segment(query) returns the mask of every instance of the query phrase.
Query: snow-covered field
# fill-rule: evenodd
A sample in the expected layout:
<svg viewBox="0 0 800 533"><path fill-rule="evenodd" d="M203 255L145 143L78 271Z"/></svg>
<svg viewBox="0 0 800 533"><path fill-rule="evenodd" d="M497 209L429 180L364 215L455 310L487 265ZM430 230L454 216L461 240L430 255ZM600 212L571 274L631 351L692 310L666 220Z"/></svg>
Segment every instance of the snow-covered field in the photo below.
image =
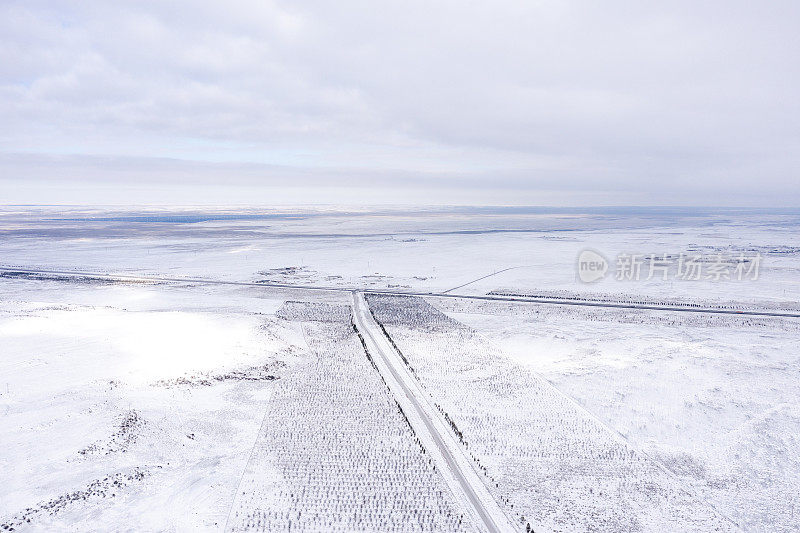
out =
<svg viewBox="0 0 800 533"><path fill-rule="evenodd" d="M735 531L735 526L668 472L656 461L637 450L542 379L502 356L493 346L469 328L445 316L419 297L369 296L369 301L377 319L383 324L432 398L458 431L491 491L523 520L551 531L583 531L595 528L608 531L671 530Z"/></svg>
<svg viewBox="0 0 800 533"><path fill-rule="evenodd" d="M203 302L195 306L189 302L198 296L194 289L147 286L91 286L52 282L6 281L0 285L0 388L0 415L3 421L0 436L0 467L3 473L0 519L5 526L39 531L116 529L114 524L129 524L121 529L161 530L221 529L259 425L275 383L306 350L299 328L273 316L276 301L258 300L252 305L264 311L232 310L224 294L204 294Z"/></svg>
<svg viewBox="0 0 800 533"><path fill-rule="evenodd" d="M305 337L314 356L299 371L297 380L281 380L265 416L259 438L237 491L229 525L231 531L278 531L294 529L316 531L470 531L476 530L437 472L380 375L371 363L353 328L348 307L292 301L285 312L302 323Z"/></svg>
<svg viewBox="0 0 800 533"><path fill-rule="evenodd" d="M517 364L548 380L555 388L572 398L634 446L665 465L679 479L747 531L796 531L800 526L800 351L800 319L726 317L653 311L579 308L567 306L474 302L435 299L434 303L451 317L477 330L491 345L502 348L509 364Z"/></svg>
<svg viewBox="0 0 800 533"><path fill-rule="evenodd" d="M6 271L0 274L0 526L22 531L144 530L149 531L297 530L321 531L478 530L432 465L349 326L349 292L189 283L125 282ZM387 330L471 454L488 487L518 523L565 531L619 531L800 530L800 319L593 308L429 298L424 301L395 298ZM797 309L800 298L800 213L795 212L493 209L271 210L23 208L0 208L0 266L353 288L428 291L475 295L497 292L580 296L615 301L641 299L776 310ZM605 254L760 253L763 260L758 281L605 280L588 286L576 280L575 258L587 247Z"/></svg>
<svg viewBox="0 0 800 533"><path fill-rule="evenodd" d="M459 294L481 294L494 290L529 291L566 291L639 294L661 297L697 296L707 300L765 300L773 302L800 300L800 211L773 212L722 210L706 214L694 210L661 209L553 210L524 208L354 211L301 209L239 210L111 210L68 208L0 208L0 265L37 265L45 267L148 274L199 276L237 280L269 280L293 283L444 291L508 267L512 269L461 288ZM589 286L577 282L575 265L579 252L587 248L601 251L611 262L619 254L722 254L730 255L763 253L759 281L697 281L663 280L618 281L612 277Z"/></svg>

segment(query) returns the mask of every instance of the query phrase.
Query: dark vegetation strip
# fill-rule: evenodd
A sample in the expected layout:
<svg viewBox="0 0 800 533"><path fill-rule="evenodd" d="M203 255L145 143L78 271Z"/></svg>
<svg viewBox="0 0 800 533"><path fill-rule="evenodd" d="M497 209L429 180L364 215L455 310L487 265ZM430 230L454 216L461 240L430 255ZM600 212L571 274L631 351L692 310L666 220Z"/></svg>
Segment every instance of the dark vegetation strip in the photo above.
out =
<svg viewBox="0 0 800 533"><path fill-rule="evenodd" d="M406 414L395 397L394 399L391 390L369 351L362 334L358 329L355 323L351 322L352 329L358 337L359 339L366 357L381 379L384 384L387 393L392 399L398 411L402 417L421 450L424 455L428 456L428 461L431 465L434 471L436 471L436 466L432 461L426 450L424 445L417 435Z"/></svg>
<svg viewBox="0 0 800 533"><path fill-rule="evenodd" d="M463 433L458 427L448 412L443 409L438 403L434 402L435 406L446 420L455 435L464 447L467 453L481 473L497 490L500 487L499 482L490 473L487 467L482 464L479 458L469 449L469 445ZM416 373L391 336L378 318L373 310L369 305L369 297L367 297L367 305L371 314L387 339L395 349L416 379L418 379ZM508 496L500 495L499 497L504 504L508 506L520 522L526 526L525 533L530 533L534 531L532 526L525 517L516 511ZM403 301L424 302L424 308L426 313L431 314L433 312L433 307L423 299L416 297L397 296L391 299L398 301ZM457 322L452 320L452 324L460 324ZM436 313L446 316L436 310ZM421 381L419 386L423 387Z"/></svg>
<svg viewBox="0 0 800 533"><path fill-rule="evenodd" d="M367 306L371 315L378 325L382 331L384 335L388 340L399 355L405 365L413 375L416 378L418 378L416 371L410 363L406 357L389 334L383 324L378 318L372 309L368 304Z"/></svg>
<svg viewBox="0 0 800 533"><path fill-rule="evenodd" d="M133 483L142 481L150 473L137 467L128 473L119 472L91 482L84 488L38 504L34 507L26 509L0 525L0 531L15 531L29 524L41 516L55 515L74 503L100 498L114 498L127 487Z"/></svg>
<svg viewBox="0 0 800 533"><path fill-rule="evenodd" d="M121 282L131 282L148 283L171 282L192 284L197 283L224 285L265 287L321 291L353 292L355 290L362 290L367 294L374 294L396 296L408 296L479 300L501 302L511 302L615 308L666 311L678 311L713 314L727 314L790 318L800 318L800 312L780 312L685 306L679 305L643 305L639 304L568 299L558 299L551 297L538 298L522 296L474 295L464 295L445 293L402 291L335 286L300 285L287 283L231 281L197 278L146 277L142 276L100 274L81 272L34 270L4 267L0 267L0 271L12 271L19 274L44 273L51 273L83 277L86 281L109 280Z"/></svg>

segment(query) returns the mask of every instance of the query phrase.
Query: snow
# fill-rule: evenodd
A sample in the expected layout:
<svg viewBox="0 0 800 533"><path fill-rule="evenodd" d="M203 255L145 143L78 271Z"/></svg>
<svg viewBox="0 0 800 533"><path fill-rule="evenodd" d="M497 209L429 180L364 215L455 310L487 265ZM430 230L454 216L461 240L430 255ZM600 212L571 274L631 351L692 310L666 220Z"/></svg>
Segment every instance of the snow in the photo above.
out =
<svg viewBox="0 0 800 533"><path fill-rule="evenodd" d="M327 305L328 316L324 322L304 322L304 334L314 355L295 381L281 380L267 412L254 450L237 491L237 499L231 511L229 526L231 531L289 531L293 529L318 531L477 531L438 473L376 369L372 367L348 317L342 321L342 312ZM318 321L322 312L312 303L308 315ZM291 307L297 313L297 302Z"/></svg>
<svg viewBox="0 0 800 533"><path fill-rule="evenodd" d="M68 297L72 287L47 285L39 290L28 288L25 302L0 299L0 411L3 421L0 437L0 466L4 473L0 512L1 522L19 527L19 519L30 518L33 531L111 529L113 524L138 524L144 529L219 529L231 502L233 491L259 426L251 412L264 409L275 382L268 379L242 380L237 370L261 379L265 374L249 371L255 365L288 364L302 353L302 337L295 326L277 319L249 314L184 312L160 308L170 299L152 302L160 309L144 309L148 296L126 287L124 300L138 302L136 311L108 305L109 288L96 289L94 305L59 303ZM170 385L164 381L178 377L189 378L186 384ZM212 385L198 385L197 376L211 379ZM85 288L81 300L88 302L92 291Z"/></svg>
<svg viewBox="0 0 800 533"><path fill-rule="evenodd" d="M432 474L373 370L359 355L357 338L341 328L350 304L349 292L178 283L102 281L53 275L29 276L0 271L0 523L32 531L114 529L115 523L146 530L216 530L245 527L239 518L264 510L261 523L285 529L289 515L312 530L320 524L352 530L352 503L365 495L359 483L404 509L426 501L426 529L459 529L447 520L460 513L439 476ZM799 327L797 318L741 317L429 298L443 314L421 313L414 305L401 309L402 322L389 327L419 378L466 439L503 505L556 528L657 529L665 523L680 529L691 515L693 529L737 523L746 531L798 531L800 500ZM581 210L493 209L161 209L0 207L0 266L331 286L442 292L465 283L455 294L544 293L625 301L637 299L765 309L796 309L800 300L800 214L793 211ZM757 281L603 281L589 285L576 280L575 259L587 247L612 259L619 253L763 253L761 276ZM595 476L568 477L599 450L635 461L600 461L591 468L608 473L617 493L602 492ZM352 477L365 456L378 472L390 463L408 475L396 491L382 478ZM625 491L646 481L662 491L658 510ZM333 428L323 448L336 459L328 463L301 442ZM592 438L572 440L546 423L559 420ZM322 477L300 498L299 466ZM326 482L337 506L333 514L319 502ZM360 441L373 443L354 456L343 450ZM558 442L578 446L579 454L557 453ZM317 519L299 519L300 508L315 509ZM372 414L357 404L358 393L366 395ZM548 406L543 419L530 411L531 405ZM409 515L389 515L398 530ZM371 524L380 513L374 510L361 517ZM308 403L314 387L327 391ZM526 394L539 391L535 404ZM676 497L685 488L692 497Z"/></svg>
<svg viewBox="0 0 800 533"><path fill-rule="evenodd" d="M737 531L736 526L704 501L658 462L635 448L544 380L502 356L492 345L465 326L446 318L420 298L401 298L389 296L370 296L370 304L431 397L458 429L488 488L523 521L542 524L550 531L590 531L596 529L615 531ZM416 308L415 315L422 319L411 322L407 321L408 307Z"/></svg>
<svg viewBox="0 0 800 533"><path fill-rule="evenodd" d="M575 400L637 448L654 457L746 531L797 531L800 487L800 378L800 322L796 319L749 319L745 317L697 315L678 317L669 312L584 309L567 306L478 303L437 299L434 303L452 317L479 331L491 344L502 348L508 360L526 367Z"/></svg>
<svg viewBox="0 0 800 533"><path fill-rule="evenodd" d="M262 209L263 219L204 220L213 215L249 212L230 210L205 214L188 210L191 222L139 222L104 220L104 218L141 218L146 211L96 212L66 208L0 209L0 263L95 271L206 277L235 280L272 280L293 283L444 291L508 267L518 267L461 288L458 293L481 294L493 290L551 290L693 297L709 300L763 301L799 301L800 214L794 211L774 213L723 211L700 215L692 211L670 210L663 213L609 211L589 214L500 211L491 215L475 211L432 210L373 212L295 210L281 214ZM612 261L619 253L662 254L696 253L733 255L763 253L759 281L617 281L612 274L602 282L586 286L576 280L575 262L581 250L595 248Z"/></svg>

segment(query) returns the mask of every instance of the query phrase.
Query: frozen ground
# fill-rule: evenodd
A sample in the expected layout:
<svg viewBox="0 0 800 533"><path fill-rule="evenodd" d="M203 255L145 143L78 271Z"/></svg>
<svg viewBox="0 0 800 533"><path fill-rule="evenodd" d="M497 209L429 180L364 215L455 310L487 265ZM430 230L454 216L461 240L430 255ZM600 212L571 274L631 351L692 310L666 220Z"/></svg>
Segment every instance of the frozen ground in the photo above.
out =
<svg viewBox="0 0 800 533"><path fill-rule="evenodd" d="M297 379L281 381L265 416L258 440L238 488L229 521L231 531L462 531L477 531L440 476L378 372L373 366L352 325L349 307L290 301L280 313L299 321L313 356L298 372Z"/></svg>
<svg viewBox="0 0 800 533"><path fill-rule="evenodd" d="M4 480L0 528L12 530L115 530L120 523L133 530L322 531L477 531L441 479L366 354L351 325L349 296L314 292L312 302L298 301L292 291L123 283L6 278L0 289L0 330L3 428L0 444Z"/></svg>
<svg viewBox="0 0 800 533"><path fill-rule="evenodd" d="M720 210L712 212L672 209L652 210L632 209L564 210L523 208L354 211L297 209L271 210L103 210L7 207L0 209L0 265L36 265L57 268L195 276L242 280L269 280L296 283L443 291L505 268L514 268L459 289L460 293L482 294L494 290L526 291L561 290L652 295L657 297L697 296L707 300L755 300L771 302L800 301L800 211L765 211ZM623 282L611 278L588 287L576 281L575 263L579 252L588 247L602 252L611 262L619 254L749 254L760 252L764 256L758 282L660 281Z"/></svg>
<svg viewBox="0 0 800 533"><path fill-rule="evenodd" d="M170 283L124 283L0 272L0 524L26 531L101 530L123 523L135 530L211 530L289 529L323 530L472 529L459 508L425 458L346 325L349 293ZM405 339L419 360L434 361L441 354L479 361L483 372L414 368L421 383L437 383L455 425L496 484L493 491L515 516L566 530L688 530L739 525L746 531L798 531L800 494L798 320L475 302L431 298L447 328L432 335L416 327L412 306L405 325L395 325L398 345ZM764 309L797 309L800 298L800 213L795 211L579 210L505 209L359 210L148 210L0 207L0 266L279 282L292 284L444 291L466 283L457 294L542 293L617 300L682 301ZM576 281L575 260L586 247L612 258L619 253L762 253L759 281L605 281L589 286ZM492 435L482 435L475 414L494 405L512 405ZM560 449L564 422L593 436ZM507 392L486 403L478 391L495 391L502 384ZM525 410L543 402L553 409L544 417ZM530 387L546 392L530 400ZM381 477L389 464L397 473ZM604 474L611 491L599 487ZM353 509L374 509L360 516Z"/></svg>
<svg viewBox="0 0 800 533"><path fill-rule="evenodd" d="M756 319L731 316L680 315L664 312L487 303L436 299L435 304L452 317L480 331L493 345L502 347L511 361L537 373L622 435L631 444L656 459L746 531L796 531L800 526L800 373L800 321L774 318Z"/></svg>
<svg viewBox="0 0 800 533"><path fill-rule="evenodd" d="M0 415L3 421L0 436L0 468L4 472L0 515L3 526L40 531L113 529L112 524L135 524L143 530L169 530L180 524L184 530L221 528L260 422L259 415L273 390L276 378L282 378L306 350L298 327L271 315L279 301L253 299L252 306L262 311L233 310L225 294L204 294L203 302L194 307L188 301L198 296L192 290L149 286L73 286L65 283L7 281L0 285Z"/></svg>
<svg viewBox="0 0 800 533"><path fill-rule="evenodd" d="M523 520L551 531L736 531L734 524L662 467L658 461L640 452L542 379L502 356L492 345L469 328L441 313L420 298L372 295L368 299L377 319L382 323L433 400L451 421L484 477L489 489Z"/></svg>

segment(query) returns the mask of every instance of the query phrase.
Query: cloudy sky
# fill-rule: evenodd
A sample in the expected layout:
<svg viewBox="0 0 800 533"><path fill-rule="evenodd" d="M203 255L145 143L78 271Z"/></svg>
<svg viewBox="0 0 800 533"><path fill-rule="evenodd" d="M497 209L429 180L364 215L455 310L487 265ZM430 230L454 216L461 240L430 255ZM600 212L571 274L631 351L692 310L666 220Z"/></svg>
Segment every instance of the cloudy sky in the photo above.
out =
<svg viewBox="0 0 800 533"><path fill-rule="evenodd" d="M318 2L80 1L3 0L0 4L0 204L17 203L372 203L586 205L800 205L800 1L647 2L579 1Z"/></svg>

